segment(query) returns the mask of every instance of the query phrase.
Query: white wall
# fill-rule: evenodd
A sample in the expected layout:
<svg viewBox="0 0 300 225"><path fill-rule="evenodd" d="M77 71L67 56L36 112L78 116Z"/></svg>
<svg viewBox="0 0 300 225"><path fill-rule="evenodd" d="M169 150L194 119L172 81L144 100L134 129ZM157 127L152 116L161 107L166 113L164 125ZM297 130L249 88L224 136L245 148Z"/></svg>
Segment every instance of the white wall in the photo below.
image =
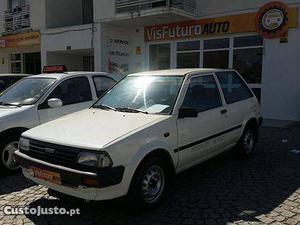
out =
<svg viewBox="0 0 300 225"><path fill-rule="evenodd" d="M46 24L47 28L53 28L69 26L77 25L82 24L82 1L80 0L46 0Z"/></svg>
<svg viewBox="0 0 300 225"><path fill-rule="evenodd" d="M97 52L101 51L102 55L101 56L101 66L99 69L102 71L108 71L108 61L109 57L114 59L114 61L120 64L124 63L124 62L128 61L129 69L129 73L141 71L145 69L144 59L145 55L146 44L144 42L144 37L143 28L122 28L124 27L102 24L101 27L101 46L95 49L95 55L97 55L96 51ZM124 57L113 57L110 53L110 51L128 52L129 56L126 60ZM128 41L128 47L121 44L111 44L109 40L114 40L116 39ZM141 55L136 55L136 50L137 46L141 48Z"/></svg>
<svg viewBox="0 0 300 225"><path fill-rule="evenodd" d="M114 17L115 13L115 0L94 0L94 21L99 21L111 19Z"/></svg>
<svg viewBox="0 0 300 225"><path fill-rule="evenodd" d="M79 55L73 55L69 54L59 53L48 52L47 55L47 61L48 65L65 65L69 71L82 71L83 65L83 56Z"/></svg>
<svg viewBox="0 0 300 225"><path fill-rule="evenodd" d="M263 78L262 101L262 105L263 115L265 118L286 120L296 120L300 121L300 65L299 61L300 57L300 46L299 42L300 38L300 27L289 31L289 39L288 43L279 43L278 39L265 41L265 52L264 59ZM299 19L299 25L300 23L300 17Z"/></svg>

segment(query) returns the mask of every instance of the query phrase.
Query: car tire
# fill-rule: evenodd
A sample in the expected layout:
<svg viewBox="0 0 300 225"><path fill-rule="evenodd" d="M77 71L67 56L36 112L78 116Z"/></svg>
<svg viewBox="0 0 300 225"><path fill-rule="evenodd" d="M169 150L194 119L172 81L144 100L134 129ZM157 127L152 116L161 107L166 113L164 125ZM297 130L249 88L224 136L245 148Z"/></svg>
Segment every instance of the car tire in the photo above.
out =
<svg viewBox="0 0 300 225"><path fill-rule="evenodd" d="M254 152L256 145L257 139L256 141L257 132L256 134L257 130L252 126L246 126L244 131L237 145L236 149L241 157L249 157Z"/></svg>
<svg viewBox="0 0 300 225"><path fill-rule="evenodd" d="M135 206L134 210L143 211L148 211L153 209L159 206L162 202L165 197L168 190L171 178L170 168L168 166L160 157L150 157L143 162L138 168L133 178L127 198L131 205L133 202Z"/></svg>
<svg viewBox="0 0 300 225"><path fill-rule="evenodd" d="M14 153L18 148L18 144L20 137L20 135L15 134L11 134L11 135L0 138L4 140L0 141L0 170L2 174L7 175L16 173L20 171L20 167L16 164L14 157Z"/></svg>

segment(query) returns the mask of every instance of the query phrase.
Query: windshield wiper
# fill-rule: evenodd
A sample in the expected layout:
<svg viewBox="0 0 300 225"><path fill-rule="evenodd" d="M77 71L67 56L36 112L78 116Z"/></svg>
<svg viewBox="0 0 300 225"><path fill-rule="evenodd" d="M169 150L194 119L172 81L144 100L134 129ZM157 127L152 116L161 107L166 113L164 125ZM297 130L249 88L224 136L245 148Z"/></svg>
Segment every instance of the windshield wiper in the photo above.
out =
<svg viewBox="0 0 300 225"><path fill-rule="evenodd" d="M0 102L0 105L4 106L8 106L21 107L19 104L8 103L4 102Z"/></svg>
<svg viewBox="0 0 300 225"><path fill-rule="evenodd" d="M148 114L148 112L132 108L126 107L120 107L115 109L118 111L121 112L138 113L141 113Z"/></svg>
<svg viewBox="0 0 300 225"><path fill-rule="evenodd" d="M93 108L97 108L105 110L111 110L116 111L116 109L110 106L104 105L94 105Z"/></svg>

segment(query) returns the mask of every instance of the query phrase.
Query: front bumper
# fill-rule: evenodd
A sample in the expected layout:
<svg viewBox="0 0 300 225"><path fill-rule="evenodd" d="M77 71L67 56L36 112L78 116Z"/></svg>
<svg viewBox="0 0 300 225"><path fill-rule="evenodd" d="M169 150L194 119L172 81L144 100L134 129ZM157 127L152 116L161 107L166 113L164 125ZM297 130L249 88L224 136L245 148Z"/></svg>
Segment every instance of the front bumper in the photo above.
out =
<svg viewBox="0 0 300 225"><path fill-rule="evenodd" d="M101 190L109 189L109 192L113 191L114 187L121 183L122 181L125 168L121 166L101 170L100 172L94 173L82 171L77 170L53 164L42 161L31 157L16 150L15 154L16 162L22 167L25 177L29 178L37 183L42 184L48 187L61 192L78 197L86 199L95 200L95 199L100 189ZM34 177L28 172L30 167L35 167L40 169L49 171L54 172L60 174L61 181L61 185L54 184ZM92 189L95 192L91 195L87 195L81 196L83 192L79 193L77 191L83 191L88 189L90 194ZM91 185L87 184L85 180L93 181ZM110 199L110 197L104 197L104 199ZM115 193L116 197L121 194ZM103 197L99 198L103 200Z"/></svg>

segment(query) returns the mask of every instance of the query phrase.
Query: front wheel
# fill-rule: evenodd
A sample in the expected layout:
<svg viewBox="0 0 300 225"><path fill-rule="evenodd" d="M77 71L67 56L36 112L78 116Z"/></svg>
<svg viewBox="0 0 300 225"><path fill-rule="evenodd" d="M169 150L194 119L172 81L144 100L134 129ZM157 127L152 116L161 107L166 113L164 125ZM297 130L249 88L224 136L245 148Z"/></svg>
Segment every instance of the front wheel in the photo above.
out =
<svg viewBox="0 0 300 225"><path fill-rule="evenodd" d="M18 144L19 136L15 135L11 135L13 136L5 137L4 136L4 140L0 143L0 169L2 173L7 174L13 173L19 170L20 167L17 165L15 159L14 154L18 149Z"/></svg>
<svg viewBox="0 0 300 225"><path fill-rule="evenodd" d="M246 127L243 134L238 143L237 148L238 151L241 156L247 157L251 155L255 149L256 143L256 132L254 128L250 127Z"/></svg>
<svg viewBox="0 0 300 225"><path fill-rule="evenodd" d="M138 169L135 174L128 194L129 200L134 202L138 207L138 209L143 210L149 210L154 208L158 206L162 201L165 196L167 189L169 185L170 176L169 169L167 165L163 160L158 157L152 157L143 162L142 164Z"/></svg>

